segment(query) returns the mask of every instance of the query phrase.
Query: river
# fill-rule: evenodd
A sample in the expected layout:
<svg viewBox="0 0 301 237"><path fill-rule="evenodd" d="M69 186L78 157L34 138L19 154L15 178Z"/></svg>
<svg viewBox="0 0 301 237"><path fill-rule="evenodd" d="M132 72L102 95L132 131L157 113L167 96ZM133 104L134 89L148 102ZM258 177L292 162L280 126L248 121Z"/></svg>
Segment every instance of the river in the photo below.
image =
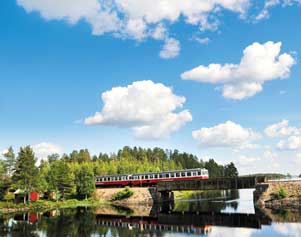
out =
<svg viewBox="0 0 301 237"><path fill-rule="evenodd" d="M0 236L7 236L11 237L18 236L25 236L54 237L67 236L96 237L100 236L113 237L134 237L138 236L161 237L203 236L216 237L254 237L301 236L301 210L280 211L274 212L270 210L256 210L253 205L252 194L253 190L239 190L241 191L224 192L220 195L194 195L188 200L183 200L158 206L137 206L133 205L125 207L115 206L102 206L98 208L83 208L56 210L43 213L23 213L11 215L5 215L0 217Z"/></svg>

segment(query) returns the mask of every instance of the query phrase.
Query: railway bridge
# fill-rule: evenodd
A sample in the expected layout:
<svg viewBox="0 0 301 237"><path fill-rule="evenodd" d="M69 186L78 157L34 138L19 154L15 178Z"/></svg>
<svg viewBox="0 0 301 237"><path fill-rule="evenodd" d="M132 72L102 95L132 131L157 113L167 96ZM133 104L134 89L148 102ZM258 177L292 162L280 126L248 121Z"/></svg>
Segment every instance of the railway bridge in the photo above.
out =
<svg viewBox="0 0 301 237"><path fill-rule="evenodd" d="M266 182L266 178L261 176L246 176L248 177L218 178L213 178L201 180L190 180L168 181L163 181L158 183L156 187L157 197L154 199L159 202L162 201L173 201L174 199L173 191L181 191L186 190L190 191L197 190L220 190L243 189L247 189L256 188L257 185Z"/></svg>

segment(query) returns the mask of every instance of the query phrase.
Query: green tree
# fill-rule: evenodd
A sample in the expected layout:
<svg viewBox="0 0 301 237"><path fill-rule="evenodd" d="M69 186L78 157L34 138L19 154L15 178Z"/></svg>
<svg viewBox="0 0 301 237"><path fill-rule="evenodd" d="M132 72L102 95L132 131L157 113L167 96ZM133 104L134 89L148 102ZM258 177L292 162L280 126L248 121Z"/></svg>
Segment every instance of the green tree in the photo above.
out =
<svg viewBox="0 0 301 237"><path fill-rule="evenodd" d="M88 149L81 149L78 154L78 160L76 160L80 163L86 162L90 162L91 161L91 157L89 152Z"/></svg>
<svg viewBox="0 0 301 237"><path fill-rule="evenodd" d="M52 154L47 157L48 162L51 163L60 159L60 155L56 153L54 154Z"/></svg>
<svg viewBox="0 0 301 237"><path fill-rule="evenodd" d="M231 162L231 163L225 166L224 169L224 176L227 177L237 177L238 175L238 171L233 162Z"/></svg>
<svg viewBox="0 0 301 237"><path fill-rule="evenodd" d="M15 166L16 160L16 159L14 151L12 147L9 147L6 153L4 155L3 153L4 159L4 167L6 171L8 176L11 176L13 172Z"/></svg>
<svg viewBox="0 0 301 237"><path fill-rule="evenodd" d="M223 174L224 171L223 166L217 164L214 160L215 159L209 159L209 161L205 162L205 167L208 171L209 173L209 177L213 178L216 177L221 177L225 174Z"/></svg>
<svg viewBox="0 0 301 237"><path fill-rule="evenodd" d="M6 172L5 168L4 163L1 159L0 161L0 177L1 177L5 176Z"/></svg>
<svg viewBox="0 0 301 237"><path fill-rule="evenodd" d="M64 200L65 198L69 196L74 192L75 186L74 179L74 175L71 169L68 165L64 160L58 160L50 164L50 168L47 177L47 181L49 186L49 190L52 191L56 192L56 194L59 194L60 198Z"/></svg>
<svg viewBox="0 0 301 237"><path fill-rule="evenodd" d="M30 146L25 146L27 147L21 147L19 152L18 155L15 166L15 171L12 177L12 180L15 187L16 188L23 190L27 193L33 191L36 187L36 183L38 174L38 170L36 166L35 167L36 159L34 153ZM24 195L24 203L26 202L26 198Z"/></svg>
<svg viewBox="0 0 301 237"><path fill-rule="evenodd" d="M86 163L81 166L79 171L75 178L76 180L77 191L78 195L83 196L87 199L87 197L92 195L95 190L95 184L93 168L92 166L88 166L90 165Z"/></svg>
<svg viewBox="0 0 301 237"><path fill-rule="evenodd" d="M1 176L0 177L0 200L4 200L3 199L9 188L11 184L11 181L9 177Z"/></svg>
<svg viewBox="0 0 301 237"><path fill-rule="evenodd" d="M38 177L37 182L37 187L38 191L43 192L45 192L49 190L49 185L47 181L47 177L50 169L49 164L47 161L42 160L40 165L38 169L39 169Z"/></svg>

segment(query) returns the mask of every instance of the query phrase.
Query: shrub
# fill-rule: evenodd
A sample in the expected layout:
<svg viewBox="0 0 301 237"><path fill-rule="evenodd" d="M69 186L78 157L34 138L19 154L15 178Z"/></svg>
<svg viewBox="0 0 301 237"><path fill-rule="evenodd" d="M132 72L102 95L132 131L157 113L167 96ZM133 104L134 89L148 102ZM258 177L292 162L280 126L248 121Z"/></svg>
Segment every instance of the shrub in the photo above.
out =
<svg viewBox="0 0 301 237"><path fill-rule="evenodd" d="M276 199L283 199L287 197L287 193L281 186L277 192L272 194L272 196Z"/></svg>
<svg viewBox="0 0 301 237"><path fill-rule="evenodd" d="M3 200L8 201L13 201L15 197L14 194L15 193L9 192L8 192L4 195Z"/></svg>
<svg viewBox="0 0 301 237"><path fill-rule="evenodd" d="M117 193L112 197L112 201L122 200L130 197L135 193L127 187L124 190L120 191Z"/></svg>

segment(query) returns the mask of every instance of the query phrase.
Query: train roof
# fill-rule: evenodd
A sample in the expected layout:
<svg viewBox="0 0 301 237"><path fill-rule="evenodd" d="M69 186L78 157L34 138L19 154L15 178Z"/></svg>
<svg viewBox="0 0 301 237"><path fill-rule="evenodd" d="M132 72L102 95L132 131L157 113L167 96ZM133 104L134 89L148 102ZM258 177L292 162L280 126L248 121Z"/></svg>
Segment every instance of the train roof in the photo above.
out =
<svg viewBox="0 0 301 237"><path fill-rule="evenodd" d="M108 175L99 175L95 177L112 177L127 176L142 175L157 174L162 173L179 172L195 171L198 170L206 170L208 169L200 168L193 168L193 169L177 170L166 171L152 172L138 173L128 174L124 174Z"/></svg>

